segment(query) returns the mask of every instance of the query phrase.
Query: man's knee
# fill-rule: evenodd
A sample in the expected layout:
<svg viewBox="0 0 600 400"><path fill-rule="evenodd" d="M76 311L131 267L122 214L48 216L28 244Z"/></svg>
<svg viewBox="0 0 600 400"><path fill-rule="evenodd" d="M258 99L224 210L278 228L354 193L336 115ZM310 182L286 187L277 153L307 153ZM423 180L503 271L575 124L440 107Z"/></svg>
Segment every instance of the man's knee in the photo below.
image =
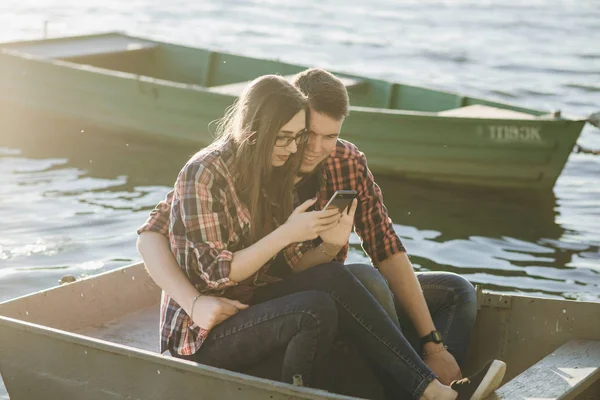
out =
<svg viewBox="0 0 600 400"><path fill-rule="evenodd" d="M453 273L445 272L438 275L440 280L438 284L439 285L443 286L452 293L451 301L455 307L460 307L463 313L471 313L474 319L477 312L477 295L474 286L466 279L460 275Z"/></svg>
<svg viewBox="0 0 600 400"><path fill-rule="evenodd" d="M460 275L453 273L448 273L448 286L451 287L459 301L466 303L472 303L476 304L477 300L476 290L472 284L466 279Z"/></svg>

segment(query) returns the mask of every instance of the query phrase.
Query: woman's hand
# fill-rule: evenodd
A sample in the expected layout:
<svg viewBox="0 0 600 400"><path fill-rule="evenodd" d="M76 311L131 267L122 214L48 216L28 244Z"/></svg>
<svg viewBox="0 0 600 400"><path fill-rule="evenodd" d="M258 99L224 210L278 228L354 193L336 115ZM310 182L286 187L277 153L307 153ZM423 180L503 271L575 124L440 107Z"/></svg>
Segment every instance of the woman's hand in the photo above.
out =
<svg viewBox="0 0 600 400"><path fill-rule="evenodd" d="M216 296L201 296L196 301L193 310L193 315L190 316L195 324L202 328L210 331L211 329L237 313L241 310L248 308L249 306L238 301Z"/></svg>
<svg viewBox="0 0 600 400"><path fill-rule="evenodd" d="M320 233L332 228L337 225L341 217L340 212L336 209L317 211L313 211L307 212L306 210L316 202L316 198L306 201L294 210L286 222L280 227L285 229L285 233L291 243L303 242L308 240L312 240L318 237Z"/></svg>
<svg viewBox="0 0 600 400"><path fill-rule="evenodd" d="M357 206L357 199L354 199L350 206L342 211L340 220L338 224L326 230L322 231L319 235L323 241L323 244L340 248L347 244L353 226L355 213ZM326 212L329 210L324 210L322 212Z"/></svg>

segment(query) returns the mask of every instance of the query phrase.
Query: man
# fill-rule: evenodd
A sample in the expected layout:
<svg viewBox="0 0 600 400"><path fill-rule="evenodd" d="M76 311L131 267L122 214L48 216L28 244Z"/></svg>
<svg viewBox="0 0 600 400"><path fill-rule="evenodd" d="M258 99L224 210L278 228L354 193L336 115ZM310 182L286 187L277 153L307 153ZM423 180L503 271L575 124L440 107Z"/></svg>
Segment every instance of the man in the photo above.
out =
<svg viewBox="0 0 600 400"><path fill-rule="evenodd" d="M332 74L320 69L309 69L297 75L293 84L308 97L310 105L310 134L296 186L298 197L300 203L317 195L316 209L322 209L336 190L353 189L358 191L358 203L354 220L356 232L361 239L363 248L370 257L373 265L354 264L346 266L376 298L395 323L401 326L406 337L443 384L447 385L461 377L459 363L464 360L476 314L476 295L473 286L462 277L449 273L415 273L403 245L396 234L383 202L381 191L368 168L365 155L350 143L339 139L341 128L349 110L349 98L344 84ZM139 231L138 248L149 272L158 285L169 294L184 308L192 302L197 293L171 255L168 242L163 235L168 223L170 205L168 200L159 204L148 221ZM196 302L196 306L215 311L204 326L213 326L239 311L235 305L210 298ZM336 260L344 262L348 252L348 243L336 254ZM285 268L293 269L296 265L284 265L280 257L277 267L279 273L286 273ZM304 244L302 250L307 251L319 245L318 240L313 243ZM290 260L294 264L299 260Z"/></svg>

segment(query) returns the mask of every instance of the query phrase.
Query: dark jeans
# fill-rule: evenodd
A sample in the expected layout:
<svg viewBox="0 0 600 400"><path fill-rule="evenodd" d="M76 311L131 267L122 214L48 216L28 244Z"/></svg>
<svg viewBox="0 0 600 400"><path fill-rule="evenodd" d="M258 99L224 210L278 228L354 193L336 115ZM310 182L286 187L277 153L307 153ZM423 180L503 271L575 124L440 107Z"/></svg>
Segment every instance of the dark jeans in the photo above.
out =
<svg viewBox="0 0 600 400"><path fill-rule="evenodd" d="M417 272L416 274L420 283L427 305L435 326L442 334L449 351L455 358L460 366L465 359L477 313L477 298L474 286L464 278L457 274L445 272ZM348 264L347 268L369 291L377 300L385 311L400 328L415 350L420 353L421 349L418 336L412 323L391 292L387 282L377 269L368 264Z"/></svg>
<svg viewBox="0 0 600 400"><path fill-rule="evenodd" d="M302 374L304 385L313 386L323 362L328 356L337 332L338 316L336 305L331 296L321 291L309 290L298 291L256 304L236 314L215 327L211 330L206 340L193 356L175 356L208 365L238 372L242 372L271 355L274 351L285 348L284 360L282 368L282 382L291 383L295 374Z"/></svg>
<svg viewBox="0 0 600 400"><path fill-rule="evenodd" d="M380 370L384 371L393 384L395 392L419 399L430 382L436 378L435 374L430 370L406 339L400 330L375 299L344 265L335 262L313 267L303 272L294 274L279 282L258 288L253 296L253 303L265 302L294 293L312 289L328 293L335 301L337 308L339 330L352 341L366 358Z"/></svg>

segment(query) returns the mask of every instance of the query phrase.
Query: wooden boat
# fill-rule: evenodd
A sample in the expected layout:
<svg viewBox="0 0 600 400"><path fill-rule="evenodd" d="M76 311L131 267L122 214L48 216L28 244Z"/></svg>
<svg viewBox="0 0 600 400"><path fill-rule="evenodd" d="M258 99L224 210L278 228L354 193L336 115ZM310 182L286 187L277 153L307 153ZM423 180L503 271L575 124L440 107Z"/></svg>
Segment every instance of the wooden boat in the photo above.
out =
<svg viewBox="0 0 600 400"><path fill-rule="evenodd" d="M39 398L126 399L347 399L351 396L381 399L381 391L370 372L351 346L339 346L331 357L327 380L331 386L328 391L290 385L265 379L278 374L280 358L276 356L246 374L235 373L158 354L158 316L160 292L140 263L5 302L0 304L0 370L11 400ZM479 309L468 362L464 369L467 373L488 359L499 358L507 361L506 383L491 397L497 399L598 399L600 395L600 304L497 294L479 291Z"/></svg>
<svg viewBox="0 0 600 400"><path fill-rule="evenodd" d="M218 119L250 80L264 74L274 73L289 77L306 67L272 60L265 60L153 41L117 33L102 34L0 44L0 102L31 110L81 121L86 129L96 126L109 127L117 132L132 131L165 139L191 141L206 145L212 140L208 125ZM376 174L454 183L500 187L552 189L587 119L561 117L559 113L548 114L542 111L452 93L346 74L339 74L349 91L352 107L343 129L343 138L354 142L367 154L370 167Z"/></svg>

